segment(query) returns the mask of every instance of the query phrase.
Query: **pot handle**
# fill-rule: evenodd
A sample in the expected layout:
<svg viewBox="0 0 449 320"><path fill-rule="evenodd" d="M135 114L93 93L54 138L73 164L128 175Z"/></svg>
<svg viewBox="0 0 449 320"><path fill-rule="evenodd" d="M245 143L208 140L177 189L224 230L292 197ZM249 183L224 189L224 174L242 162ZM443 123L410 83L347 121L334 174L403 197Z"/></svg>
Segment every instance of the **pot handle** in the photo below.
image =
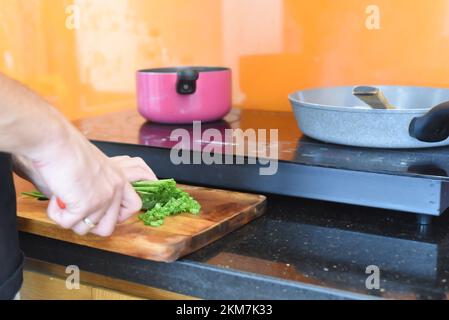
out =
<svg viewBox="0 0 449 320"><path fill-rule="evenodd" d="M410 136L424 142L440 142L446 140L449 136L449 100L436 106L429 111L422 117L415 117L411 122L409 128L409 132Z"/></svg>
<svg viewBox="0 0 449 320"><path fill-rule="evenodd" d="M196 83L199 78L199 72L193 69L189 68L184 68L186 69L181 69L177 74L177 81L176 90L178 94L185 95L190 95L195 93L197 87Z"/></svg>

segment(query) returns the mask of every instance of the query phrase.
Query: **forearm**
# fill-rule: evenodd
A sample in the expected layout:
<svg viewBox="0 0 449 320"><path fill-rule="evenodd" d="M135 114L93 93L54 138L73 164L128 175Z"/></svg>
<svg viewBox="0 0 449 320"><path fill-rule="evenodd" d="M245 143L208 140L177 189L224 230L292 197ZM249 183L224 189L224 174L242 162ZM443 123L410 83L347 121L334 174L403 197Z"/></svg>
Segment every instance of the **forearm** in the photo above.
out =
<svg viewBox="0 0 449 320"><path fill-rule="evenodd" d="M18 83L0 74L0 150L14 154L14 165L18 172L31 179L36 186L51 199L47 210L50 218L64 228L69 228L81 235L91 232L100 236L107 236L111 235L118 221L122 222L141 209L142 201L129 182L138 180L155 179L154 175L141 158L136 162L126 160L123 169L94 146L50 105L43 99ZM59 204L64 201L64 207Z"/></svg>
<svg viewBox="0 0 449 320"><path fill-rule="evenodd" d="M60 143L70 135L71 126L63 116L47 102L36 94L19 83L7 77L0 73L0 151L7 152L24 156L34 160L40 160L39 157L47 146L52 149L53 145Z"/></svg>

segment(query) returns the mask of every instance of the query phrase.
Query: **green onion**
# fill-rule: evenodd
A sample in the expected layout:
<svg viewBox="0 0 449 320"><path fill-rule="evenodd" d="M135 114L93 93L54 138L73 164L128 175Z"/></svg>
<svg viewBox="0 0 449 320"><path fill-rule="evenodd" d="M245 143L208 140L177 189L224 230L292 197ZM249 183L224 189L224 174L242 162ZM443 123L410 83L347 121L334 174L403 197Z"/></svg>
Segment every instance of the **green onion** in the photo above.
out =
<svg viewBox="0 0 449 320"><path fill-rule="evenodd" d="M132 184L134 190L138 193L142 200L144 213L139 215L139 219L146 225L153 227L158 227L162 225L166 217L183 213L188 213L196 215L200 213L201 207L199 203L186 192L177 187L176 181L173 179L165 179L167 180L149 181L139 181ZM48 200L48 198L43 194L37 191L31 192L23 192L22 195L41 200Z"/></svg>

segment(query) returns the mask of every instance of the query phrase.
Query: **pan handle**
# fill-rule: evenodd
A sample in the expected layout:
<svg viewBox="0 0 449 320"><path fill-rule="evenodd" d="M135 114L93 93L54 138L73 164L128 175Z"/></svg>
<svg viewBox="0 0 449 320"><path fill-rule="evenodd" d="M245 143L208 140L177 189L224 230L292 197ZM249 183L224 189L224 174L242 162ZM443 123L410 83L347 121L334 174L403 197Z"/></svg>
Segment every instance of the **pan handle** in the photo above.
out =
<svg viewBox="0 0 449 320"><path fill-rule="evenodd" d="M449 136L449 101L437 105L433 108L423 116L414 118L411 122L409 128L409 132L410 136L424 142L440 142L446 140Z"/></svg>

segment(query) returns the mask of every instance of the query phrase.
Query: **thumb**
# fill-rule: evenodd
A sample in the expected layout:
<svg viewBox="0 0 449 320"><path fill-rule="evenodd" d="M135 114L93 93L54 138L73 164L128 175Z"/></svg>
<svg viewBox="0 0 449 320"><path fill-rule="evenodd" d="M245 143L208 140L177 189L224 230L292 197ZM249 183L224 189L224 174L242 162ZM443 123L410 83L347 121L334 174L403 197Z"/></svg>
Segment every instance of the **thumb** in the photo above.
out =
<svg viewBox="0 0 449 320"><path fill-rule="evenodd" d="M47 214L50 219L59 225L61 225L62 221L63 211L58 204L58 199L56 196L52 196L49 203L47 210Z"/></svg>
<svg viewBox="0 0 449 320"><path fill-rule="evenodd" d="M48 205L47 212L49 218L62 227L66 229L70 229L78 223L83 219L83 215L73 213L67 208L65 203L59 198L53 195L50 200L49 207Z"/></svg>

